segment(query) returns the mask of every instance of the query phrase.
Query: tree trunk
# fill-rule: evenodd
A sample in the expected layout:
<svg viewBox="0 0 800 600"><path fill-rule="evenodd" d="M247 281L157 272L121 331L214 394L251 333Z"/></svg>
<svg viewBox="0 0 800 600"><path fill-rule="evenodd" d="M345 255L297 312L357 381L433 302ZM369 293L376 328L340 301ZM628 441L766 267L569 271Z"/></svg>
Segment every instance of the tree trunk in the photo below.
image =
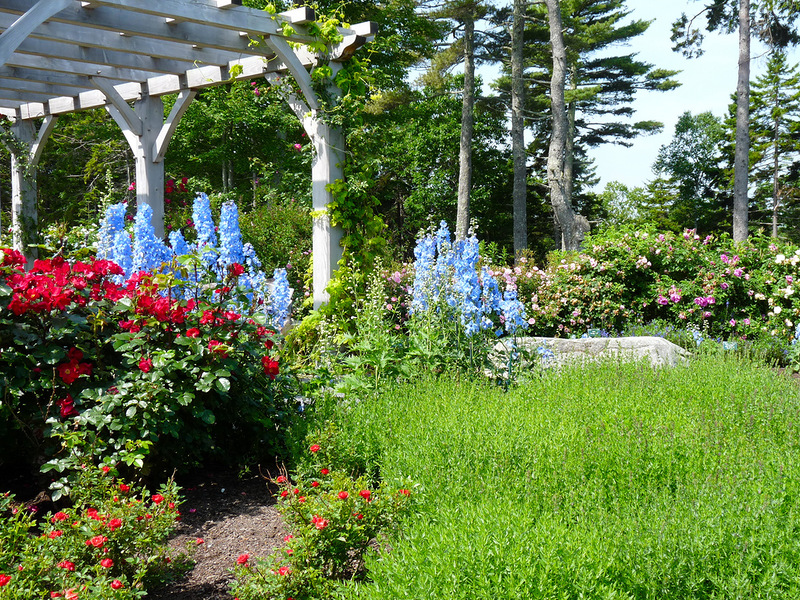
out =
<svg viewBox="0 0 800 600"><path fill-rule="evenodd" d="M748 186L749 164L749 148L750 144L749 133L750 45L750 0L739 0L739 58L737 92L736 133L734 164L733 232L734 243L744 241L748 235Z"/></svg>
<svg viewBox="0 0 800 600"><path fill-rule="evenodd" d="M512 152L513 160L513 238L515 259L519 259L523 251L527 249L527 160L524 139L524 119L523 115L524 97L523 66L525 0L514 0L513 7L513 17L511 55L512 96L511 121Z"/></svg>
<svg viewBox="0 0 800 600"><path fill-rule="evenodd" d="M553 67L551 81L551 101L552 129L548 153L547 170L550 193L556 223L561 232L561 248L565 250L576 250L580 242L576 225L576 216L572 208L568 192L568 184L566 178L566 163L568 127L564 93L566 76L566 51L563 35L559 0L544 0L547 6L553 61Z"/></svg>
<svg viewBox="0 0 800 600"><path fill-rule="evenodd" d="M780 160L779 150L780 140L780 120L777 111L774 107L775 115L773 122L774 127L773 146L773 199L772 222L772 238L778 238L778 213L780 206L780 182L779 178Z"/></svg>
<svg viewBox="0 0 800 600"><path fill-rule="evenodd" d="M566 107L567 121L567 132L565 152L565 158L564 175L565 181L566 197L571 199L574 185L574 154L576 131L576 103L573 99ZM571 91L576 92L578 87L577 76L577 66L573 64L571 69L570 86Z"/></svg>
<svg viewBox="0 0 800 600"><path fill-rule="evenodd" d="M469 226L469 208L471 188L472 162L471 144L473 139L474 77L474 9L469 5L465 10L464 17L464 85L462 105L462 112L459 161L459 178L455 238L461 241L467 237Z"/></svg>

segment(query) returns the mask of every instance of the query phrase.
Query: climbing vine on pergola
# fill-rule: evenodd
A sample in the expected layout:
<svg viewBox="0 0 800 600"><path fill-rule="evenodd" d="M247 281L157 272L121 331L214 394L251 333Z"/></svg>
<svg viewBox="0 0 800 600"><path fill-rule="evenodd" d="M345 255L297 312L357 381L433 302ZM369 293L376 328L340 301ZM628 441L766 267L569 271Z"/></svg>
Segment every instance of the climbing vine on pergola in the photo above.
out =
<svg viewBox="0 0 800 600"><path fill-rule="evenodd" d="M0 14L0 114L11 121L3 141L11 153L12 185L12 225L14 246L32 260L36 249L29 247L37 232L36 169L42 149L59 115L104 106L122 130L136 160L136 202L152 206L155 233L164 236L164 154L182 116L199 89L238 80L265 78L273 84L286 74L293 76L295 92L284 95L315 147L312 176L314 278L313 283L315 306L326 301L325 288L341 256L341 231L331 225L326 209L331 199L328 184L342 178L344 143L342 131L321 119L321 101L312 83L310 70L324 66L325 74L334 75L355 50L374 36L375 24L366 22L338 30L335 43L311 35L316 30L314 10L304 7L277 14L241 6L241 0L2 0ZM178 95L172 109L165 119L162 95Z"/></svg>

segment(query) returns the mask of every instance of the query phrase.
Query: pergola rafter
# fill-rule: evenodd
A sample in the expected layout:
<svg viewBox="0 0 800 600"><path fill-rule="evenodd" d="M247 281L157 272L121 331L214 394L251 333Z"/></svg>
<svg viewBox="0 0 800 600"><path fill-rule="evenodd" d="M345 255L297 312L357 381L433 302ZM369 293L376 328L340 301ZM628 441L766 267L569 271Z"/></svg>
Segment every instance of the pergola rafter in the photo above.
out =
<svg viewBox="0 0 800 600"><path fill-rule="evenodd" d="M319 103L307 70L325 59L334 68L375 34L375 25L367 22L340 31L344 40L323 57L313 55L302 44L314 41L303 25L316 19L312 9L302 7L276 15L241 6L240 0L1 0L0 15L0 114L12 120L12 207L15 247L25 250L36 219L36 192L35 167L57 115L104 106L121 128L136 159L137 202L153 206L155 231L163 236L163 156L180 119L198 90L234 80L264 77L271 81L287 73L293 76L302 97L287 98L317 150L312 169L314 218L314 298L317 305L327 299L323 291L340 257L339 233L332 230L325 209L330 199L326 185L342 175L343 135L318 120ZM178 94L174 108L165 120L161 95ZM287 22L294 31L289 39L282 33Z"/></svg>

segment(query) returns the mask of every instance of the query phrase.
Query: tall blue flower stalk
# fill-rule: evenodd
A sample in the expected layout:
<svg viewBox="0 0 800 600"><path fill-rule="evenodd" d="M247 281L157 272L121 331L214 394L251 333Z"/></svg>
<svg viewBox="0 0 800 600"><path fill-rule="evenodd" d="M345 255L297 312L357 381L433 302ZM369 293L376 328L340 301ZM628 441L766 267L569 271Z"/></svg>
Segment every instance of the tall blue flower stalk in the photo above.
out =
<svg viewBox="0 0 800 600"><path fill-rule="evenodd" d="M279 330L283 328L288 321L292 299L292 291L289 285L287 275L285 269L276 269L274 272L273 283L267 310L268 320L271 325Z"/></svg>
<svg viewBox="0 0 800 600"><path fill-rule="evenodd" d="M151 219L153 214L152 208L147 204L142 204L138 207L134 222L134 229L133 252L132 269L134 273L145 271L154 271L161 270L164 264L171 261L171 253L162 241L156 238Z"/></svg>
<svg viewBox="0 0 800 600"><path fill-rule="evenodd" d="M467 336L472 336L480 330L482 313L480 280L478 275L479 247L478 240L474 235L466 240L454 243L453 272L453 283L451 299L448 303L452 307L460 309L462 325Z"/></svg>
<svg viewBox="0 0 800 600"><path fill-rule="evenodd" d="M439 310L445 305L458 314L466 335L471 336L494 326L498 319L505 327L498 330L498 335L503 335L503 329L512 335L528 327L523 304L518 300L515 289L508 289L501 293L497 281L485 266L480 268L479 242L474 235L462 241L452 242L446 223L442 222L435 234L427 234L419 239L415 248L414 280L410 314L421 313L432 309Z"/></svg>
<svg viewBox="0 0 800 600"><path fill-rule="evenodd" d="M98 259L113 260L114 245L117 234L124 230L126 207L124 203L119 203L108 207L102 220L100 226L97 253Z"/></svg>
<svg viewBox="0 0 800 600"><path fill-rule="evenodd" d="M269 323L277 329L282 329L290 316L292 292L284 269L275 270L273 281L270 285L251 244L243 244L236 205L232 202L222 205L219 229L219 247L212 217L209 198L204 194L198 194L194 206L193 214L197 232L197 242L189 245L180 231L172 232L169 237L169 247L156 237L151 223L152 209L146 205L140 206L134 221L134 240L124 228L125 205L120 204L109 207L103 220L98 248L107 253L107 257L121 266L125 274L119 277L121 283L140 271L172 270L173 258L196 252L201 254L200 272L189 276L188 280L179 273L172 273L178 283L171 291L173 297L212 294L210 290L202 290L198 284L202 280L214 280L227 283L232 263L241 264L245 269L236 281L236 286L244 293L250 306L263 306ZM236 305L234 309L243 311L245 307ZM216 300L212 295L208 295L207 300Z"/></svg>
<svg viewBox="0 0 800 600"><path fill-rule="evenodd" d="M428 235L419 239L414 250L415 260L414 269L413 295L410 309L411 313L421 313L428 310L433 300L433 292L436 279L436 241L432 236Z"/></svg>
<svg viewBox="0 0 800 600"><path fill-rule="evenodd" d="M221 208L219 231L219 240L220 242L218 266L224 274L230 265L235 263L244 264L245 261L242 237L239 225L238 209L235 203L231 201L224 203Z"/></svg>

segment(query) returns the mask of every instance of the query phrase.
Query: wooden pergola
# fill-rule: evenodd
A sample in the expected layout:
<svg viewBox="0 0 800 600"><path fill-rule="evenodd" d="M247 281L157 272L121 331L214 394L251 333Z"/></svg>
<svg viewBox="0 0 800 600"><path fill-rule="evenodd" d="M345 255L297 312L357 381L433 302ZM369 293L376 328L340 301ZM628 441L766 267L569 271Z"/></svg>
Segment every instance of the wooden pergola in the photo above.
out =
<svg viewBox="0 0 800 600"><path fill-rule="evenodd" d="M361 23L340 31L344 39L324 55L310 53L304 43L313 41L303 25L315 19L312 9L303 7L275 15L241 6L241 0L0 0L0 114L10 119L12 136L7 142L12 158L12 222L14 246L32 257L28 244L37 232L36 169L44 145L59 115L103 106L121 128L136 160L136 202L151 205L156 235L164 235L164 155L181 117L198 90L236 80L265 78L273 84L286 74L292 75L301 94L287 94L285 98L302 123L315 151L312 169L314 293L315 307L328 300L324 290L341 256L341 232L332 227L325 210L331 198L326 185L342 177L343 133L319 119L320 104L311 84L310 69L324 61L336 72L355 50L374 36L375 23ZM170 112L165 119L162 95L178 95ZM284 36L286 23L294 32Z"/></svg>

